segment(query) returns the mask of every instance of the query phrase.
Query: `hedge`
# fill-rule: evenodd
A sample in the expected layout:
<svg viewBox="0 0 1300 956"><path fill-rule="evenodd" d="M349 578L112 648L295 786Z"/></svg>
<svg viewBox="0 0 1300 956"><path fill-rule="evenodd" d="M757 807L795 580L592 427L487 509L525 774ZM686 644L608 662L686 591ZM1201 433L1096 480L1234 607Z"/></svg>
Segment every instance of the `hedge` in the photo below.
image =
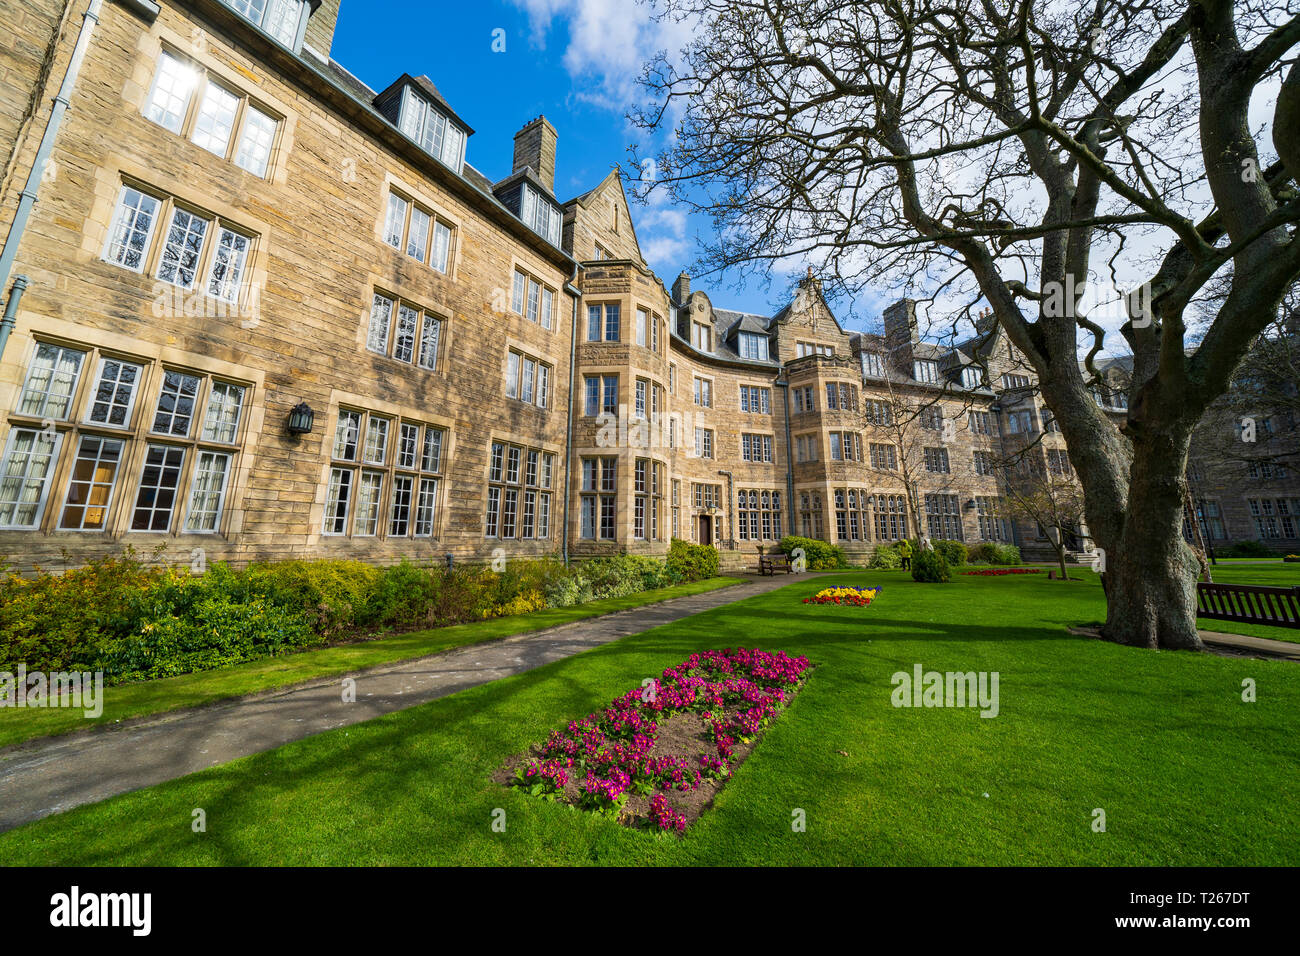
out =
<svg viewBox="0 0 1300 956"><path fill-rule="evenodd" d="M25 579L0 564L0 671L15 671L20 663L32 671L103 671L106 683L114 684L213 669L370 634L378 629L439 627L622 596L718 574L718 554L715 548L674 541L667 561L630 555L596 558L567 567L552 559L510 561L501 573L482 566L417 565L406 561L384 568L350 560L292 561L252 565L237 571L219 562L197 577L185 566L161 566L140 561L131 550L61 574L41 573Z"/></svg>
<svg viewBox="0 0 1300 956"><path fill-rule="evenodd" d="M797 549L802 549L807 563L807 570L832 570L846 566L844 551L840 547L820 540L790 535L781 539L778 545L779 550L793 557L794 553Z"/></svg>

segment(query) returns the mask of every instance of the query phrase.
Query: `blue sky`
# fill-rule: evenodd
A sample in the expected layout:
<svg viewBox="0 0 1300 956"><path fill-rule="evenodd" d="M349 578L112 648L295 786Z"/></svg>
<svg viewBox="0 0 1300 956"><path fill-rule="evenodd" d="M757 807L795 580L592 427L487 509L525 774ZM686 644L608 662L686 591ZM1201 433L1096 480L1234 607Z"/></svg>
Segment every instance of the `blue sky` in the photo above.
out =
<svg viewBox="0 0 1300 956"><path fill-rule="evenodd" d="M629 126L623 114L636 91L633 81L645 53L681 41L649 22L645 9L630 0L468 0L422 4L407 0L343 0L332 56L375 90L382 89L403 72L428 75L454 108L476 130L467 147L467 160L495 181L510 173L514 133L532 118L543 113L558 131L556 193L565 201L598 184L616 163L629 164L628 146L645 135ZM632 211L644 255L667 285L694 257L696 232L709 229L709 221L661 206L646 208L633 205ZM737 290L729 276L695 285L706 289L719 307L770 314L783 302L783 282L751 283ZM493 52L493 30L504 30L506 52Z"/></svg>

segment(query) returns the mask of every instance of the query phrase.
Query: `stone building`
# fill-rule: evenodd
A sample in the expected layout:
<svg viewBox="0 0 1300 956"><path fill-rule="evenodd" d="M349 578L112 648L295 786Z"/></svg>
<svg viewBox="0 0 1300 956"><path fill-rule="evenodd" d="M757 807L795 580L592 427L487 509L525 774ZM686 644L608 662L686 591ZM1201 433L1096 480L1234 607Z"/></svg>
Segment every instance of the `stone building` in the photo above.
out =
<svg viewBox="0 0 1300 956"><path fill-rule="evenodd" d="M84 561L126 548L229 561L344 556L379 562L627 552L662 554L673 536L719 545L733 567L790 531L835 541L860 554L905 535L1017 541L1032 551L1046 539L1002 513L1001 474L990 464L1025 444L1051 469L1069 469L1063 443L1035 397L1033 377L996 327L982 326L970 341L945 349L920 340L912 302L886 310L883 337L845 331L809 275L788 307L769 317L724 310L682 275L669 288L647 267L618 175L565 202L554 192L558 133L543 116L530 119L514 137L512 174L494 183L468 160L484 144L429 77L404 74L373 91L329 56L340 0L23 0L15 2L0 64L0 219L6 237L0 263L6 317L0 343L0 552L22 570ZM1294 515L1300 493L1290 478L1269 492ZM1230 522L1225 537L1256 537L1246 521Z"/></svg>

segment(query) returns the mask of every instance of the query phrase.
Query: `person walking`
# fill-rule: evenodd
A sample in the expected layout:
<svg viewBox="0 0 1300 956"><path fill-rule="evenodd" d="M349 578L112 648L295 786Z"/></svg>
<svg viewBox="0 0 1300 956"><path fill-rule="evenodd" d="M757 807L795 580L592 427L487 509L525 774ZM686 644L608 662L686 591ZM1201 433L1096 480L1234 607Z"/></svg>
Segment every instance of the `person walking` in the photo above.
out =
<svg viewBox="0 0 1300 956"><path fill-rule="evenodd" d="M901 569L906 570L911 570L912 547L909 540L904 539L899 542L897 547L901 558Z"/></svg>

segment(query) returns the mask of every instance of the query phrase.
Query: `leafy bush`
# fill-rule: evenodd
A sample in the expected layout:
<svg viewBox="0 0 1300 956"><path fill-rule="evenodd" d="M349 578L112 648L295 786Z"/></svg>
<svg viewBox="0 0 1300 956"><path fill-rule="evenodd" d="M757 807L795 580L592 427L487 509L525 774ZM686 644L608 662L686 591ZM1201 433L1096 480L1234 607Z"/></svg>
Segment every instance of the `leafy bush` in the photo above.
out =
<svg viewBox="0 0 1300 956"><path fill-rule="evenodd" d="M110 683L156 678L227 666L315 646L381 627L438 627L628 595L677 583L687 576L708 577L718 573L717 550L678 542L677 568L651 557L628 555L593 559L567 568L553 559L510 561L500 573L483 566L459 565L451 569L404 562L385 568L347 560L264 562L237 571L218 561L203 576L192 575L186 566L145 565L129 547L123 556L104 559L63 574L23 578L0 567L0 670L14 671L21 662L32 670L102 670Z"/></svg>
<svg viewBox="0 0 1300 956"><path fill-rule="evenodd" d="M297 560L253 565L246 572L251 583L261 592L266 593L273 602L284 606L306 609L316 616L312 626L316 632L327 637L350 628L375 623L371 615L371 600L376 591L382 572L379 568L357 561L340 560L310 561Z"/></svg>
<svg viewBox="0 0 1300 956"><path fill-rule="evenodd" d="M778 545L779 549L788 555L793 556L796 549L802 549L807 562L807 570L832 570L846 566L845 557L842 549L838 546L819 540L790 535L782 538Z"/></svg>
<svg viewBox="0 0 1300 956"><path fill-rule="evenodd" d="M980 563L996 565L1019 565L1022 561L1019 548L1013 545L1000 544L996 542L983 542L971 548L968 555L968 563L975 564Z"/></svg>
<svg viewBox="0 0 1300 956"><path fill-rule="evenodd" d="M902 559L899 551L893 548L877 547L868 565L869 569L884 570L894 570L901 567Z"/></svg>
<svg viewBox="0 0 1300 956"><path fill-rule="evenodd" d="M966 546L960 541L941 539L936 539L931 542L935 551L941 555L950 567L957 567L966 563L968 554Z"/></svg>
<svg viewBox="0 0 1300 956"><path fill-rule="evenodd" d="M716 548L710 545L693 544L674 537L671 541L666 563L669 570L676 576L677 580L688 581L697 581L717 576L719 566L719 556Z"/></svg>
<svg viewBox="0 0 1300 956"><path fill-rule="evenodd" d="M926 583L948 583L951 579L950 568L942 553L936 550L932 551L918 551L914 556L912 562L912 578L916 581Z"/></svg>
<svg viewBox="0 0 1300 956"><path fill-rule="evenodd" d="M1215 548L1217 557L1238 558L1272 558L1278 556L1278 552L1262 542L1257 540L1244 541L1222 548Z"/></svg>

